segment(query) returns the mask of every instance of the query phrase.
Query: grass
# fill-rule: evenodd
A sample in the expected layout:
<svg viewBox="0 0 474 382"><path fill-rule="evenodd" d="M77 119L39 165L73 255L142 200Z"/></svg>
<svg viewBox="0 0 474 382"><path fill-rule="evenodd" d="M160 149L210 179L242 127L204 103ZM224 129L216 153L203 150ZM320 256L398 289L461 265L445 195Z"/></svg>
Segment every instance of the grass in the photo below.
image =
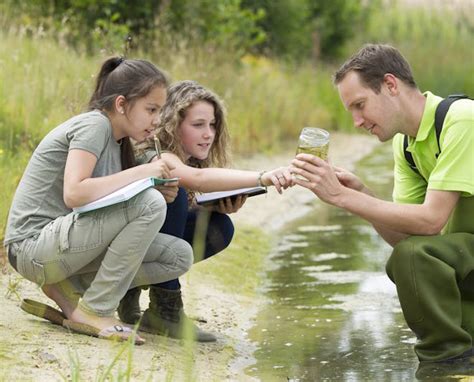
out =
<svg viewBox="0 0 474 382"><path fill-rule="evenodd" d="M13 275L9 274L7 289L5 293L5 297L10 299L13 295L15 297L17 301L21 301L20 290L21 284L24 280L23 278L18 275Z"/></svg>
<svg viewBox="0 0 474 382"><path fill-rule="evenodd" d="M240 227L236 230L234 238L230 246L222 253L207 260L194 265L192 273L184 276L195 280L206 279L210 279L214 281L217 286L226 292L250 297L255 296L256 290L260 282L260 278L258 274L262 269L262 265L265 257L270 251L272 241L270 236L257 228L249 227Z"/></svg>

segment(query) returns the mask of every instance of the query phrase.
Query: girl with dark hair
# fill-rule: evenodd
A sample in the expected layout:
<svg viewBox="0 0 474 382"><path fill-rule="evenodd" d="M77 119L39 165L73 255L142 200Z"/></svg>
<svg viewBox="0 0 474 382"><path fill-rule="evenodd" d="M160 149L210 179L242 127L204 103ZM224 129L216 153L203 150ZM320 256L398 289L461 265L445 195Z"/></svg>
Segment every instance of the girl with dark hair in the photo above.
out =
<svg viewBox="0 0 474 382"><path fill-rule="evenodd" d="M154 189L145 190L128 201L83 214L74 213L72 209L100 198L137 180L152 176L164 178L170 177L170 168L164 159L136 166L130 140L141 141L152 135L159 122L160 109L166 101L168 80L160 70L147 61L116 58L105 60L98 76L95 90L89 102L89 111L71 118L54 129L42 140L32 155L15 194L9 215L4 243L12 266L27 279L40 285L44 293L58 304L62 312L58 312L50 307L24 302L22 308L75 331L103 338L125 340L132 336L132 330L113 317L119 303L129 288L167 281L185 273L192 265L192 249L185 241L159 232L166 216L166 203L161 193ZM135 343L140 344L145 341L140 337L135 335ZM56 312L55 320L51 319L51 311Z"/></svg>
<svg viewBox="0 0 474 382"><path fill-rule="evenodd" d="M168 98L161 112L161 123L158 130L158 138L163 149L161 157L173 166L171 176L179 178L180 186L178 191L169 186L158 187L168 202L167 216L161 232L182 238L197 248L196 241L203 241L203 250L194 252L194 262L209 258L227 247L233 238L234 226L228 214L238 211L245 202L245 197L238 197L234 200L228 198L220 202L219 207L209 209L197 206L194 198L195 192L211 192L258 186L275 186L278 192L292 185L292 178L287 168L283 167L270 171L248 171L226 168L228 161L228 135L225 109L223 103L216 94L194 81L180 81L169 88ZM141 330L181 339L185 333L191 333L197 341L208 342L217 340L213 334L204 332L191 322L184 313L179 282L178 278L150 286L150 305L143 315L140 326ZM124 322L137 323L141 316L139 302L140 288L135 288L130 290L120 304L118 312L120 317ZM144 162L156 160L153 141L137 145L138 157ZM206 233L197 240L195 235L197 231ZM186 325L191 330L183 330Z"/></svg>

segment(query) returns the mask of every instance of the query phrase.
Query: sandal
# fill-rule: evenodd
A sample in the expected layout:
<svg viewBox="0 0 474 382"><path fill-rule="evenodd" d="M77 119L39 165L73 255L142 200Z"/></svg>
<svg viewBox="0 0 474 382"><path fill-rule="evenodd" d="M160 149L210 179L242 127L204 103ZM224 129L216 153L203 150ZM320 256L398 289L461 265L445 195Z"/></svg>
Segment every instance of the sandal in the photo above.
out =
<svg viewBox="0 0 474 382"><path fill-rule="evenodd" d="M52 307L48 305L34 300L28 299L23 299L20 306L22 310L28 313L47 320L54 324L62 326L64 321L66 317L63 312Z"/></svg>
<svg viewBox="0 0 474 382"><path fill-rule="evenodd" d="M74 332L91 336L103 339L114 340L121 342L126 341L134 335L134 333L132 329L126 326L118 325L113 325L104 329L100 329L90 325L82 323L78 323L67 319L63 321L63 327L64 327ZM137 345L143 345L146 341L135 333L134 343Z"/></svg>

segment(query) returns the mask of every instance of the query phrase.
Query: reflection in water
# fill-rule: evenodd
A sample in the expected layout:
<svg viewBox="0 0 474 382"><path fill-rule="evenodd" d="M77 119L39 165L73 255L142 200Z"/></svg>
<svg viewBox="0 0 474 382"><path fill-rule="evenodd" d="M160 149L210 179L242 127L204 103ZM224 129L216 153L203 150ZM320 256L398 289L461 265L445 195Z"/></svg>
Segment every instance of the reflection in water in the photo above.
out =
<svg viewBox="0 0 474 382"><path fill-rule="evenodd" d="M413 381L418 363L412 347L416 339L406 325L402 315L394 286L385 274L384 267L391 250L366 222L339 209L319 203L314 212L289 226L268 261L266 280L263 292L270 302L259 311L256 324L249 334L259 347L255 353L256 363L247 369L246 373L265 381ZM377 194L386 199L390 198L391 186L391 172L390 147L384 146L379 152L374 154L359 166L358 172Z"/></svg>

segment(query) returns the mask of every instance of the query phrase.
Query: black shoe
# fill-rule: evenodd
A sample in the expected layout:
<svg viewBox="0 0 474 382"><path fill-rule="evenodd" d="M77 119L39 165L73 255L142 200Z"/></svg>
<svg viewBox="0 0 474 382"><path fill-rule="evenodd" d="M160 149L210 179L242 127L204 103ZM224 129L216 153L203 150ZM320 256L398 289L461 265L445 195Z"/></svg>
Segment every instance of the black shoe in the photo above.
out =
<svg viewBox="0 0 474 382"><path fill-rule="evenodd" d="M139 287L128 290L126 294L122 299L117 310L120 320L125 323L131 324L135 324L139 321L141 317L141 313L139 301L141 290Z"/></svg>
<svg viewBox="0 0 474 382"><path fill-rule="evenodd" d="M217 339L213 334L202 330L198 327L188 318L184 312L182 299L180 290L169 290L160 288L155 286L150 286L150 306L144 313L140 325L140 330L151 333L164 335L176 339L190 339L199 342L215 342Z"/></svg>

